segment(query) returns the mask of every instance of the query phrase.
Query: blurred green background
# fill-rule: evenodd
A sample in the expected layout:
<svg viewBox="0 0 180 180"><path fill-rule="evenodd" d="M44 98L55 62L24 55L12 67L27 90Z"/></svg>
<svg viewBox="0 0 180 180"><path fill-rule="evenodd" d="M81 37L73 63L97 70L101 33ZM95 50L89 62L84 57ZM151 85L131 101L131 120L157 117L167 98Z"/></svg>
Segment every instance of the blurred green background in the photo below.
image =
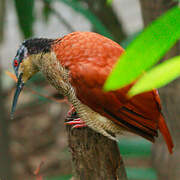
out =
<svg viewBox="0 0 180 180"><path fill-rule="evenodd" d="M30 37L42 37L55 38L60 37L73 31L92 31L97 32L118 42L125 48L139 33L148 24L158 16L178 3L171 0L157 1L141 0L114 0L111 4L104 0L18 0L0 0L0 70L1 74L0 79L0 179L5 180L31 180L36 178L33 173L42 161L43 163L40 172L44 179L49 180L63 180L70 179L72 174L71 155L68 150L66 132L65 133L64 119L69 108L66 102L60 102L64 98L51 87L48 84L40 74L34 77L27 85L20 97L14 121L10 121L9 118L11 103L15 86L15 82L5 74L6 70L13 72L11 65L17 49L23 40ZM179 95L180 85L179 79L160 91L163 104L163 109L168 118L173 119L173 123L169 121L169 126L173 133L173 137L176 143L176 151L173 156L169 157L163 141L159 139L154 148L150 142L138 137L125 137L119 141L119 148L124 160L128 177L129 180L178 180L180 177L180 157L179 132L180 124L178 120L180 110L177 106L180 99ZM166 56L178 55L180 46L178 45Z"/></svg>

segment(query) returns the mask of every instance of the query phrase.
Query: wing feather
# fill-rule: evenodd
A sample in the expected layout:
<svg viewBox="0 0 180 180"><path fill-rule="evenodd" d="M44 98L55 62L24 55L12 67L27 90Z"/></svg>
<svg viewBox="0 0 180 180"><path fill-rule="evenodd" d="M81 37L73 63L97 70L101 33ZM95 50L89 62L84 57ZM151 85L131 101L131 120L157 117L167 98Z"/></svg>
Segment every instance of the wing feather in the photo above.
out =
<svg viewBox="0 0 180 180"><path fill-rule="evenodd" d="M172 140L167 127L161 113L161 109L159 96L156 90L141 94L129 99L128 100L127 93L133 84L133 83L117 91L103 92L102 90L104 83L112 69L118 58L124 51L120 45L109 39L95 33L85 32L74 32L60 39L53 47L55 53L62 66L63 66L69 70L69 80L74 88L80 101L102 115L105 116L126 129L131 132L133 132L150 140L150 141L154 141L154 137L157 136L157 131L159 127L163 135L170 150L172 150L173 145Z"/></svg>

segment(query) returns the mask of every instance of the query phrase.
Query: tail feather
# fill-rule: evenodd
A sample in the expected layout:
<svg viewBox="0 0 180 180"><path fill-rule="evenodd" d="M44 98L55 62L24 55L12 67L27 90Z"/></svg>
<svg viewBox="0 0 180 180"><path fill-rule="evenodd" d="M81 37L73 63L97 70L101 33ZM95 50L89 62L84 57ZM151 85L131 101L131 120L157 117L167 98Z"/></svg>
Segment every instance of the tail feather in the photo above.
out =
<svg viewBox="0 0 180 180"><path fill-rule="evenodd" d="M165 141L167 145L168 149L171 154L173 153L173 148L174 146L170 133L165 121L163 116L161 113L159 121L159 129L162 134Z"/></svg>

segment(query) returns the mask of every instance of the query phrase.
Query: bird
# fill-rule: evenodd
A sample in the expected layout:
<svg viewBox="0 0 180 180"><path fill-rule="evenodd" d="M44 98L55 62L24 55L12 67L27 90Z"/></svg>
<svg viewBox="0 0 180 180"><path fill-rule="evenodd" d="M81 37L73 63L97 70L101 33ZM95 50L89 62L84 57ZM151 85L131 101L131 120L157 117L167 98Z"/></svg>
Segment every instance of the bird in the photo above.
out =
<svg viewBox="0 0 180 180"><path fill-rule="evenodd" d="M128 97L128 92L135 82L133 82L123 88L116 90L107 92L103 91L103 86L108 76L117 62L119 58L125 51L119 44L108 38L94 32L83 32L77 31L56 39L40 38L33 38L25 40L20 46L14 59L13 60L13 67L18 80L11 110L11 116L13 116L20 93L28 80L39 71L44 75L49 83L56 88L58 92L64 95L72 105L69 114L76 113L77 118L66 123L72 125L76 128L87 126L99 133L113 140L116 140L123 135L127 133L132 133L140 136L152 142L155 142L155 138L158 137L158 130L161 132L167 145L169 152L173 153L173 142L162 112L161 104L159 95L156 89L136 95L131 98Z"/></svg>

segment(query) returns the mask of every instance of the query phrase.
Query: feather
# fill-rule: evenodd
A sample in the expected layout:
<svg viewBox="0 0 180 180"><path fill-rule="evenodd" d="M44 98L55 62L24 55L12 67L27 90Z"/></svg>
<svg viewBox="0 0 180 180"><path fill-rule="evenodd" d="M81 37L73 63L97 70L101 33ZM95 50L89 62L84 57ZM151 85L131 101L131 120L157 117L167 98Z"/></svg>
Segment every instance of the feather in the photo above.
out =
<svg viewBox="0 0 180 180"><path fill-rule="evenodd" d="M108 118L120 126L124 127L128 131L135 133L153 142L154 142L154 137L158 136L157 131L159 127L161 133L162 133L167 144L170 152L172 152L173 145L172 140L164 119L162 118L160 101L159 96L156 90L137 95L128 100L127 93L135 82L117 91L105 92L102 90L104 83L116 62L117 62L118 58L124 51L121 46L113 41L98 34L89 32L75 32L63 37L56 45L52 46L55 53L62 66L69 70L69 80L76 91L77 96L80 101L95 111Z"/></svg>

